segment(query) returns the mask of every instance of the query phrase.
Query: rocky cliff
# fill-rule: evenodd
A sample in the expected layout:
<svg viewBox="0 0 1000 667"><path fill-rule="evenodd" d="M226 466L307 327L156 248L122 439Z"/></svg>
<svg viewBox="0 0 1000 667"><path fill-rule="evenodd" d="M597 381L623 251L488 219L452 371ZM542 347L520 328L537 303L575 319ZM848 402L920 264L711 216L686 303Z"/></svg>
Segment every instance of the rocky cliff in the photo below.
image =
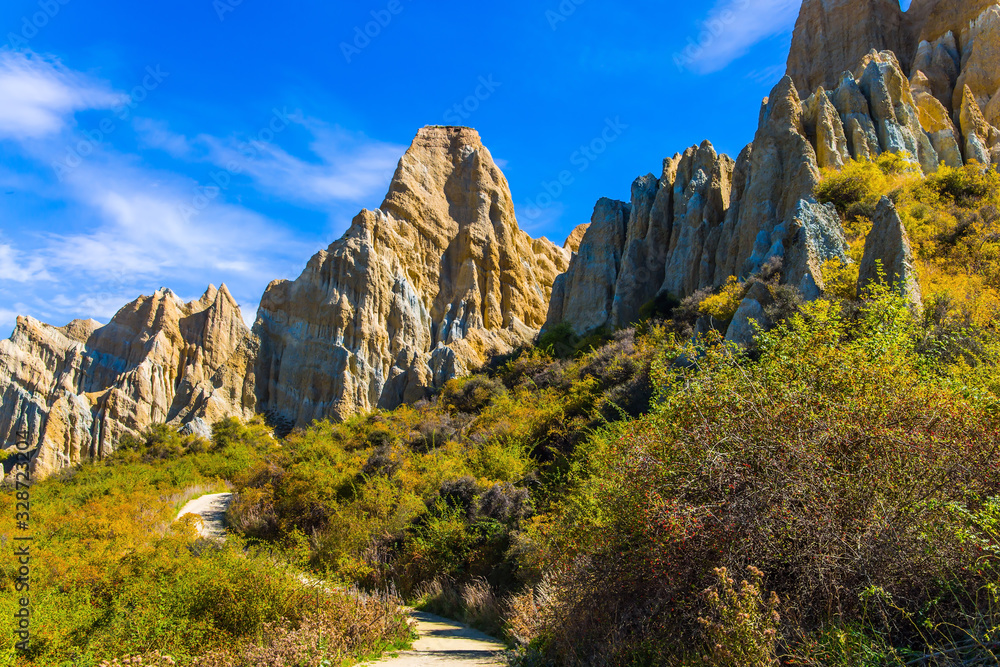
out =
<svg viewBox="0 0 1000 667"><path fill-rule="evenodd" d="M381 208L359 213L344 237L314 256L298 280L272 282L263 298L254 331L262 343L256 369L258 408L278 421L300 426L322 418L342 419L358 411L391 407L424 397L431 389L483 362L489 351L503 351L532 340L544 323L555 277L567 269L571 252L544 239L534 240L518 228L508 183L473 129L431 126L421 130L399 164Z"/></svg>
<svg viewBox="0 0 1000 667"><path fill-rule="evenodd" d="M601 201L565 279L560 278L561 298L553 298L547 324L566 321L581 333L600 327L622 327L636 321L642 305L663 294L680 299L706 287L718 287L731 275L746 277L777 256L784 262L784 278L808 296L817 297L822 290L821 263L833 258L846 259L842 226L834 208L817 204L812 194L820 176L820 164L815 145L820 113L829 118L833 154L846 159L849 147L842 129L838 136L831 125L842 125L839 112L825 94L803 103L790 78L785 78L763 104L757 136L736 160L717 153L709 141L664 161L661 177L643 176L632 185L632 203ZM611 226L603 212L613 207L627 218L623 229L608 233Z"/></svg>
<svg viewBox="0 0 1000 667"><path fill-rule="evenodd" d="M0 342L0 440L6 449L22 437L35 449L34 472L39 477L89 458L99 458L111 452L122 434L138 432L150 424L164 422L204 433L208 424L230 415L248 418L255 412L251 378L247 377L248 362L256 355L237 303L224 286L217 290L211 286L201 299L185 304L166 288L125 306L105 327L94 321L75 321L60 329L26 317L19 318L11 339Z"/></svg>
<svg viewBox="0 0 1000 667"><path fill-rule="evenodd" d="M988 164L1000 162L1000 136L995 128L1000 122L1000 7L996 0L915 0L905 13L894 0L805 0L796 27L788 60L788 71L799 90L811 91L823 86L827 91L838 86L845 71L860 72L870 52L893 52L898 69L909 82L921 123L928 132L954 134L963 159ZM946 150L949 160L956 160L949 138Z"/></svg>
<svg viewBox="0 0 1000 667"><path fill-rule="evenodd" d="M122 309L106 327L90 320L58 328L22 317L11 339L0 343L0 436L5 448L24 436L36 450L35 471L40 477L69 464L109 454L123 434L136 433L152 423L163 422L202 433L221 418L265 413L278 424L305 425L316 419L342 419L356 412L413 401L486 360L487 355L532 341L545 321L555 279L567 269L585 226L561 249L545 239L532 239L518 228L508 183L473 129L430 127L421 130L400 162L381 208L360 213L342 238L313 257L297 281L274 281L264 294L253 333L247 329L228 290L211 288L199 301L183 305L168 289L138 300Z"/></svg>
<svg viewBox="0 0 1000 667"><path fill-rule="evenodd" d="M634 180L628 201L599 200L590 223L578 226L561 249L545 239L532 239L518 228L508 184L474 129L430 126L421 130L401 160L380 209L360 212L344 236L312 258L298 280L272 282L264 295L252 333L247 330L227 289L210 289L202 299L185 305L166 289L128 305L105 327L91 321L56 328L22 317L12 338L0 344L0 439L9 447L21 433L37 448L36 471L40 474L111 451L119 437L159 421L202 432L215 420L261 412L289 427L413 401L484 361L488 355L531 341L542 327L568 321L579 333L631 325L649 302L664 304L725 283L780 265L780 280L810 299L824 292L821 266L831 258L848 262L842 224L834 207L821 205L812 197L823 170L890 151L905 154L926 172L970 162L1000 166L1000 3L981 0L915 0L905 13L894 0L804 0L784 77L762 104L755 139L733 160L706 142L664 160L661 169ZM921 301L905 228L889 201L882 203L866 246L859 288L864 290L881 270L918 309ZM747 345L753 334L752 320L766 325L774 283L752 282L727 334L730 340Z"/></svg>
<svg viewBox="0 0 1000 667"><path fill-rule="evenodd" d="M1000 79L1000 3L980 1L916 0L905 14L895 0L805 0L796 27L786 76L763 103L757 135L735 160L717 153L708 141L664 161L662 174L639 177L632 186L631 203L601 200L567 274L559 278L546 325L566 321L580 333L603 327L623 327L637 320L641 306L658 297L684 298L703 288L717 288L731 276L747 278L772 259L781 258L783 280L811 299L823 293L821 265L833 257L847 262L842 225L833 207L819 205L812 196L823 168L840 168L850 159L871 159L887 151L908 155L925 173L970 162L1000 165ZM887 254L886 243L897 245L892 257L902 256L904 239L886 222L877 247ZM919 305L919 292L906 271L906 293ZM740 313L754 311L752 294L736 319L737 328L745 324Z"/></svg>

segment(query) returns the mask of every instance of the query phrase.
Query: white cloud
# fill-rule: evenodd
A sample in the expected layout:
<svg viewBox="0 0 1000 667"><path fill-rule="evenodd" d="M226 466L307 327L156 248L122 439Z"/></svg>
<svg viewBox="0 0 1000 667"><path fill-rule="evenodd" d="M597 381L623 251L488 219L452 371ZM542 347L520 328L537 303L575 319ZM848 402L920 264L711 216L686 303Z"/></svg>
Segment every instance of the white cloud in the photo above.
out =
<svg viewBox="0 0 1000 667"><path fill-rule="evenodd" d="M53 281L52 276L46 271L44 263L40 258L36 257L29 259L25 258L22 253L11 245L0 243L0 281L8 281L18 283L27 283L39 281Z"/></svg>
<svg viewBox="0 0 1000 667"><path fill-rule="evenodd" d="M167 279L198 274L220 276L225 279L246 279L274 269L274 264L287 253L298 255L304 252L302 244L263 216L241 207L215 201L194 213L193 198L194 184L178 177L164 176L154 177L140 169L112 160L108 164L86 165L70 176L71 194L77 201L98 214L100 224L86 232L69 235L53 235L44 251L53 266L59 266L63 271L89 274L101 280L119 284L145 278Z"/></svg>
<svg viewBox="0 0 1000 667"><path fill-rule="evenodd" d="M13 332L18 314L16 311L0 308L0 338L5 338L9 336L9 332Z"/></svg>
<svg viewBox="0 0 1000 667"><path fill-rule="evenodd" d="M719 0L699 26L699 33L691 36L684 47L674 55L677 64L703 74L711 73L722 69L745 54L754 46L762 41L774 36L787 33L794 27L801 3L797 0Z"/></svg>
<svg viewBox="0 0 1000 667"><path fill-rule="evenodd" d="M237 164L239 173L247 174L263 189L293 202L324 206L339 202L365 202L384 193L405 147L371 140L361 134L330 126L316 120L290 116L290 121L306 128L313 136L308 148L318 160L306 160L291 154L279 146L277 141L267 142L256 141L245 142L202 135L197 140L207 147L211 161L218 166L228 169Z"/></svg>
<svg viewBox="0 0 1000 667"><path fill-rule="evenodd" d="M14 323L15 312L62 324L79 316L108 320L122 305L163 285L187 293L225 282L242 305L246 321L252 321L259 297L272 278L296 277L309 257L330 240L325 229L303 234L239 204L239 188L214 192L213 198L202 198L212 174L238 164L233 180L249 178L255 190L266 192L274 199L327 212L331 221L358 204L368 205L383 194L404 147L373 140L363 135L289 113L287 125L265 141L259 132L249 154L239 138L175 133L162 119L138 118L130 125L138 139L139 153L118 152L111 140L96 145L70 168L53 171L53 165L66 156L68 146L76 146L73 115L81 110L110 108L126 98L88 76L65 68L58 60L0 50L0 138L15 138L21 154L35 163L35 168L0 164L0 187L10 187L12 194L29 193L28 203L47 212L41 229L29 219L0 218L15 238L0 238L0 328ZM145 160L150 148L174 157L178 171L152 169ZM279 145L292 145L292 135L309 140L301 154L296 156Z"/></svg>
<svg viewBox="0 0 1000 667"><path fill-rule="evenodd" d="M65 129L74 112L92 109L110 109L122 101L122 96L116 94L106 85L66 68L57 60L33 54L0 49L0 115L0 135L18 139L35 139L59 133Z"/></svg>
<svg viewBox="0 0 1000 667"><path fill-rule="evenodd" d="M133 122L133 126L138 135L141 147L162 150L175 158L182 158L191 154L192 148L188 139L185 136L171 132L166 122L145 118L136 118Z"/></svg>

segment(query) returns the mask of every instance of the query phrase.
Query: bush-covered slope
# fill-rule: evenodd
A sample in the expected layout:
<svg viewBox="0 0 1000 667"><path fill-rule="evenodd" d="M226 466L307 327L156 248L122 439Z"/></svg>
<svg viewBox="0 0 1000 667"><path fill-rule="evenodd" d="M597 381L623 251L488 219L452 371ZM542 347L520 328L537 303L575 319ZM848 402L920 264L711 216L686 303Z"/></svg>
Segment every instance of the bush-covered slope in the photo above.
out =
<svg viewBox="0 0 1000 667"><path fill-rule="evenodd" d="M807 304L779 281L781 266L769 263L760 274L684 300L652 302L643 311L650 319L636 328L579 339L569 327L554 327L533 347L496 359L473 376L452 381L433 400L335 423L321 422L274 442L261 425L220 424L210 445L154 429L107 465L83 467L76 477L40 486L39 504L67 514L75 502L86 524L52 540L81 564L62 569L76 595L105 602L52 626L49 655L68 656L71 650L183 651L207 637L234 637L249 647L265 623L288 619L289 629L314 627L295 604L294 582L257 584L262 555L372 590L396 591L405 599L505 635L514 648L509 660L522 665L650 665L752 667L775 665L996 665L1000 622L1000 342L995 324L1000 292L1000 176L971 166L922 177L896 155L827 173L816 195L841 210L857 263L879 199L891 196L912 241L925 308L919 312L885 286L857 293L857 264L826 265L827 298ZM254 548L242 559L225 550L194 553L161 548L190 538L149 519L141 539L122 527L91 553L83 546L92 522L123 520L168 493L219 477L235 486L229 522ZM288 606L276 607L275 595L234 594L260 623L231 628L220 617L224 603L199 606L164 582L166 631L147 627L157 615L135 613L181 563L197 572L223 571L221 591L289 585ZM718 332L756 282L773 296L766 316L778 324L747 349L726 345ZM347 650L355 655L400 638L390 614L383 631ZM112 572L122 592L98 598ZM133 616L143 620L134 631L115 624Z"/></svg>
<svg viewBox="0 0 1000 667"><path fill-rule="evenodd" d="M14 592L18 566L7 558L0 574L0 665L94 667L129 658L124 664L193 665L204 667L315 664L326 657L339 665L341 661L368 656L409 640L409 627L393 601L373 599L361 603L345 595L304 585L298 572L262 546L232 538L223 546L199 539L189 519L173 523L177 511L189 499L224 487L222 479L234 476L276 447L268 429L257 423L244 427L229 421L216 429L212 442L178 435L166 427L152 427L145 441L132 441L107 462L88 464L31 487L31 565L32 637L27 654L14 655L13 621L19 595ZM0 533L8 549L15 534L13 492L5 491Z"/></svg>
<svg viewBox="0 0 1000 667"><path fill-rule="evenodd" d="M435 401L297 432L275 453L239 479L232 519L249 534L297 547L313 567L376 587L396 586L405 596L508 634L523 659L557 663L765 665L779 659L800 664L904 664L916 654L988 655L996 623L998 484L997 360L994 251L998 176L972 167L921 177L896 155L828 173L818 195L842 210L858 261L876 202L887 193L895 200L914 243L927 310L918 315L885 289L857 298L855 266L826 266L833 289L826 299L804 306L792 295L782 295L779 327L761 336L750 353L724 346L710 325L731 315L750 284L732 281L720 291L648 311L670 316L666 321L583 341L557 326L533 348L497 361L479 375L452 382ZM771 285L778 266L754 279Z"/></svg>

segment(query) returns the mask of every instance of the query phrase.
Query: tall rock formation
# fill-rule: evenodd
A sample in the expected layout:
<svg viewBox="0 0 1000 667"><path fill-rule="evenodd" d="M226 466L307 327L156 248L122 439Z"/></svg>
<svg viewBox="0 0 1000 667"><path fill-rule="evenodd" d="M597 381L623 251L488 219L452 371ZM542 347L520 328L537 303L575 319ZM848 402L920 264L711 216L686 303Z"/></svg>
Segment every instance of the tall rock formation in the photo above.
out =
<svg viewBox="0 0 1000 667"><path fill-rule="evenodd" d="M314 256L298 280L273 282L264 294L254 331L262 343L256 366L258 408L278 421L303 426L318 418L342 419L358 411L393 407L425 396L429 390L483 362L491 350L503 351L532 340L544 323L555 277L567 269L571 253L544 239L534 240L518 228L508 184L474 129L429 126L421 130L401 160L381 208L358 214L345 236Z"/></svg>
<svg viewBox="0 0 1000 667"><path fill-rule="evenodd" d="M816 151L806 135L805 110L793 83L787 76L775 88L762 106L760 124L751 149L744 152L736 169L744 179L737 204L732 206L725 222L717 252L715 277L706 286L722 284L729 276L745 277L757 271L773 258L781 258L784 266L785 281L796 286L808 299L819 295L824 286L820 269L823 262L833 258L844 258L846 246L840 221L833 207L819 205L812 195L820 177Z"/></svg>
<svg viewBox="0 0 1000 667"><path fill-rule="evenodd" d="M788 58L788 74L763 104L756 138L735 161L717 154L708 142L664 162L662 177L643 176L634 183L624 245L618 246L620 235L593 234L594 247L574 259L567 275L559 279L547 326L566 320L580 333L599 326L624 326L636 320L643 304L665 293L680 299L704 288L719 287L729 276L748 277L776 257L782 259L782 280L812 299L823 293L821 265L832 257L846 261L843 228L834 207L818 205L813 196L822 168L841 168L849 159L872 159L885 152L905 153L928 174L943 164L954 167L971 162L1000 166L1000 5L994 0L916 0L905 14L896 0L804 0ZM749 299L742 311L759 320L760 299ZM744 342L750 329L743 326L734 336Z"/></svg>
<svg viewBox="0 0 1000 667"><path fill-rule="evenodd" d="M920 163L927 172L942 161L951 165L974 161L991 165L1000 155L1000 140L990 140L991 131L979 127L970 129L961 122L963 112L968 116L972 105L992 130L1000 124L1000 5L996 0L915 0L904 14L895 0L804 0L788 58L788 72L800 90L811 91L821 86L828 90L838 86L845 71L854 71L863 87L864 74L874 50L883 64L891 59L893 72L883 71L886 87L905 106L918 108L917 119L934 151L908 144L907 137L879 136L882 150L918 149ZM886 116L902 127L912 124L905 109L900 117L897 101L897 118L892 119L886 108L872 108L873 116ZM895 70L911 83L907 92L899 85ZM849 143L859 130L844 125ZM869 103L879 106L866 88ZM831 155L830 165L836 166L837 155ZM911 132L920 144L924 142L917 132ZM821 165L826 166L820 144Z"/></svg>
<svg viewBox="0 0 1000 667"><path fill-rule="evenodd" d="M630 220L631 207L628 203L602 198L596 205L591 222L568 270L556 279L548 308L547 325L553 325L563 321L566 313L574 313L573 323L578 330L585 331L597 329L609 323L615 296L614 285L622 265L622 253Z"/></svg>
<svg viewBox="0 0 1000 667"><path fill-rule="evenodd" d="M40 478L68 465L110 454L122 434L135 434L151 424L163 422L203 430L210 424L227 416L251 417L254 413L252 382L246 371L256 351L235 301L224 285L220 290L211 286L201 299L185 304L166 288L125 306L105 327L94 321L75 321L60 329L26 317L19 318L11 339L0 342L0 440L7 449L23 436L34 451L33 470Z"/></svg>
<svg viewBox="0 0 1000 667"><path fill-rule="evenodd" d="M846 261L842 226L834 208L818 204L812 196L820 177L816 151L807 134L806 120L811 123L815 137L820 104L812 103L813 116L805 109L790 78L785 78L763 104L757 136L736 161L717 153L709 141L664 161L662 177L643 176L633 184L626 229L609 235L592 224L565 277L557 281L557 295L550 309L547 326L566 321L581 333L601 326L622 327L637 321L641 306L660 295L684 298L705 287L718 287L732 275L747 277L776 256L783 261L785 279L811 298L823 290L820 266L834 256ZM831 129L829 143L838 155L848 154L848 146L836 106L824 95L823 112ZM879 142L863 95L858 88L857 95L864 104L858 111L867 121L876 150ZM616 261L594 261L599 255Z"/></svg>
<svg viewBox="0 0 1000 667"><path fill-rule="evenodd" d="M922 298L914 264L914 259L908 235L894 204L888 197L883 197L876 210L872 228L867 237L862 261L859 270L858 293L863 294L874 283L885 282L901 295L905 297L916 310L922 309Z"/></svg>
<svg viewBox="0 0 1000 667"><path fill-rule="evenodd" d="M812 91L822 86L828 89L835 88L841 72L854 70L863 57L873 49L877 51L889 50L900 54L904 65L909 65L909 32L898 0L804 0L794 30L794 37L788 57L787 73L800 91Z"/></svg>

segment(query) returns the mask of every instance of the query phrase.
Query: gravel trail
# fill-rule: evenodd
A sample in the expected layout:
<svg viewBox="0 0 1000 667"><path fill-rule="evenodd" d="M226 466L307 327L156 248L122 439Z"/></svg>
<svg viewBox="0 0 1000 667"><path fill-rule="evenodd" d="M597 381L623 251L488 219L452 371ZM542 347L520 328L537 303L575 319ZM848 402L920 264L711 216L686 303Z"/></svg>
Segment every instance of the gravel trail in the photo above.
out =
<svg viewBox="0 0 1000 667"><path fill-rule="evenodd" d="M411 650L400 652L397 656L370 663L374 667L420 667L437 665L455 667L476 667L502 665L498 655L505 648L503 644L483 633L453 621L424 612L414 611L410 613L417 623L416 630L419 636ZM177 520L187 514L200 516L199 532L202 537L221 540L225 538L225 513L232 499L232 493L219 493L199 497L188 502L177 515ZM304 582L313 585L318 583L304 578Z"/></svg>
<svg viewBox="0 0 1000 667"><path fill-rule="evenodd" d="M503 664L497 655L506 648L502 643L485 634L453 621L424 612L415 611L410 614L417 622L417 631L419 638L413 645L413 650L401 652L395 657L372 663L373 667L421 667L425 666L472 667L499 665Z"/></svg>
<svg viewBox="0 0 1000 667"><path fill-rule="evenodd" d="M225 515L232 498L232 493L220 493L202 496L194 499L187 503L180 511L177 516L177 520L187 514L197 515L201 520L198 530L201 536L206 538L221 540L225 538Z"/></svg>

